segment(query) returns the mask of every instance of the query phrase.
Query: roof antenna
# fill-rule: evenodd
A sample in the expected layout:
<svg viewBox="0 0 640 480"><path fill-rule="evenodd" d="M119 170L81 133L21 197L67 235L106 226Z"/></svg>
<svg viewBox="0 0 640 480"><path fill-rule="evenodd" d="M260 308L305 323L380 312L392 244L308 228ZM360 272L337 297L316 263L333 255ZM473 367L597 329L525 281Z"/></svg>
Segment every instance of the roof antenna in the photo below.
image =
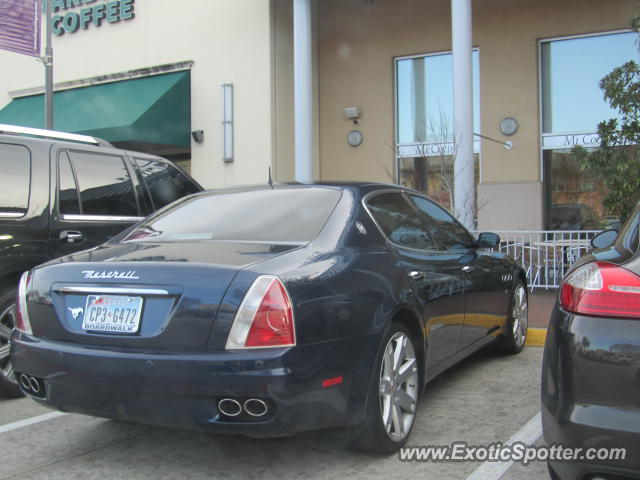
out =
<svg viewBox="0 0 640 480"><path fill-rule="evenodd" d="M271 172L271 168L269 165L268 174L268 183L271 188L272 190L273 188L273 184Z"/></svg>

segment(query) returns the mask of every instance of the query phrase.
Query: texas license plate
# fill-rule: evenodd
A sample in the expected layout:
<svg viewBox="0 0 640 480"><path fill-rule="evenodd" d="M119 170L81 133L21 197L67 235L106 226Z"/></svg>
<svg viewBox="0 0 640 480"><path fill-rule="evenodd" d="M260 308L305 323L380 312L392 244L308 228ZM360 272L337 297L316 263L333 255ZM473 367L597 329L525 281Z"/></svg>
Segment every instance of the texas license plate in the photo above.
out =
<svg viewBox="0 0 640 480"><path fill-rule="evenodd" d="M89 295L87 299L82 328L87 331L108 333L135 334L138 332L143 301L143 297L99 295Z"/></svg>

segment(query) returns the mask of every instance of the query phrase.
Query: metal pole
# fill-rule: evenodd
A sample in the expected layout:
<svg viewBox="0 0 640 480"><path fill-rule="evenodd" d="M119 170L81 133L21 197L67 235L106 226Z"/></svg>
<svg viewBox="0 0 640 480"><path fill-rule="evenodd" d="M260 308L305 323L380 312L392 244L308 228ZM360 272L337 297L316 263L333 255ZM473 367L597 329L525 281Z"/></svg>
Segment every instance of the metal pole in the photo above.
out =
<svg viewBox="0 0 640 480"><path fill-rule="evenodd" d="M475 179L474 156L473 121L472 53L472 21L471 0L451 0L454 92L454 141L457 145L454 166L454 209L456 215L463 225L470 229L475 229Z"/></svg>
<svg viewBox="0 0 640 480"><path fill-rule="evenodd" d="M45 129L49 130L53 130L54 126L53 121L53 59L52 36L51 26L52 8L52 4L51 0L44 0L46 4L46 24L45 28L46 34L46 39L44 63L45 67Z"/></svg>
<svg viewBox="0 0 640 480"><path fill-rule="evenodd" d="M295 180L302 183L309 183L313 181L313 142L312 73L312 23L311 0L294 0L294 106L295 128Z"/></svg>

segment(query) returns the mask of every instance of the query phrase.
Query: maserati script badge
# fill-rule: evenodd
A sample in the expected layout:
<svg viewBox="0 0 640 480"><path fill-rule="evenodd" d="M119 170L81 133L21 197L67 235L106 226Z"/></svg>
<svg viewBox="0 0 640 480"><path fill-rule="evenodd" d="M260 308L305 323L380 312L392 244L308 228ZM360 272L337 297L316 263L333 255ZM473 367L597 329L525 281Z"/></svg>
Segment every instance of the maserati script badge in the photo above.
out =
<svg viewBox="0 0 640 480"><path fill-rule="evenodd" d="M139 279L140 277L136 276L136 271L98 271L88 270L86 271L82 271L85 279L124 279L122 280L131 279Z"/></svg>

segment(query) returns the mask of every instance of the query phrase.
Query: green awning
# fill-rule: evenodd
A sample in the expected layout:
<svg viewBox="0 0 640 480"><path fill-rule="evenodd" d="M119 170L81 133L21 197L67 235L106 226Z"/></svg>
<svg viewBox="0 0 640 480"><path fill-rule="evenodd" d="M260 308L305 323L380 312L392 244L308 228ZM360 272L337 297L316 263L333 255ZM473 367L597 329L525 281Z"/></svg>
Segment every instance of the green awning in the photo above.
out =
<svg viewBox="0 0 640 480"><path fill-rule="evenodd" d="M54 96L54 126L56 130L100 137L112 143L156 144L183 147L190 147L190 75L188 71L177 72L108 83L56 92ZM39 128L44 128L44 95L35 95L14 99L0 111L0 123Z"/></svg>

